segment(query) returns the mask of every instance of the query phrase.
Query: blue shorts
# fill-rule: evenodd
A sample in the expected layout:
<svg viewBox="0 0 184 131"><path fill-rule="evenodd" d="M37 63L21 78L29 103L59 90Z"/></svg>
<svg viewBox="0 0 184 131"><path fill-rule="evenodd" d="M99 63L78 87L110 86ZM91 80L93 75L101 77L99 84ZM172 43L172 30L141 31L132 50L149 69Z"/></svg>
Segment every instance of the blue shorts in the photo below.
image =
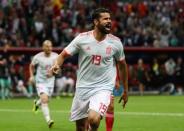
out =
<svg viewBox="0 0 184 131"><path fill-rule="evenodd" d="M121 84L119 89L114 88L113 91L113 95L116 96L121 96L123 91L123 84L122 86Z"/></svg>

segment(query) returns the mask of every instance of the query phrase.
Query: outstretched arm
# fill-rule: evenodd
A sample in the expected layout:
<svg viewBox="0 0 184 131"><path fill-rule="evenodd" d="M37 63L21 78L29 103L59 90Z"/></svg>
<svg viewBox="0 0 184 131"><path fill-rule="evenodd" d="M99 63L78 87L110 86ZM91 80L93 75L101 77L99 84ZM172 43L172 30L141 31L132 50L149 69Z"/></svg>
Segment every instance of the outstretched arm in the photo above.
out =
<svg viewBox="0 0 184 131"><path fill-rule="evenodd" d="M127 65L125 60L121 60L123 61L118 61L118 65L119 71L120 82L123 84L124 90L120 99L119 101L120 103L123 98L123 108L125 108L126 104L128 101L128 74Z"/></svg>
<svg viewBox="0 0 184 131"><path fill-rule="evenodd" d="M56 59L54 64L51 68L52 73L57 74L59 73L60 68L63 64L65 59L69 56L71 55L64 50L58 55L57 59Z"/></svg>

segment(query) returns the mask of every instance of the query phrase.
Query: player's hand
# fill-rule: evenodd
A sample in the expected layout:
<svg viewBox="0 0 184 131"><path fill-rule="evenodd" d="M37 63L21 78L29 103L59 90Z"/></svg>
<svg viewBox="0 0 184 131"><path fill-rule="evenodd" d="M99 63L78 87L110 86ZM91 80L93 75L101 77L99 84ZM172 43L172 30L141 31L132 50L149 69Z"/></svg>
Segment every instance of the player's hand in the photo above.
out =
<svg viewBox="0 0 184 131"><path fill-rule="evenodd" d="M123 104L123 109L125 108L126 104L128 102L128 92L126 91L124 91L120 99L119 99L119 104L122 101L122 104ZM123 101L122 100L123 100Z"/></svg>
<svg viewBox="0 0 184 131"><path fill-rule="evenodd" d="M53 76L53 72L50 70L49 70L46 75L48 79L49 78Z"/></svg>
<svg viewBox="0 0 184 131"><path fill-rule="evenodd" d="M119 90L120 89L120 85L119 81L116 80L115 85L115 89Z"/></svg>
<svg viewBox="0 0 184 131"><path fill-rule="evenodd" d="M60 66L56 64L55 64L51 67L50 71L53 73L51 74L58 74L60 70Z"/></svg>

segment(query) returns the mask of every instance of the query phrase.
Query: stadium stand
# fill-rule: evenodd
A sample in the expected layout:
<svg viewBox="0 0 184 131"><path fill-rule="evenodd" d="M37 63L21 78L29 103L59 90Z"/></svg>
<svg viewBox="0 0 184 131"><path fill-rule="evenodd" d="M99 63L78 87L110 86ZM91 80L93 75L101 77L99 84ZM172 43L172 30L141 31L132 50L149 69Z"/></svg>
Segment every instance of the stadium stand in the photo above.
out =
<svg viewBox="0 0 184 131"><path fill-rule="evenodd" d="M119 36L126 46L141 46L166 47L170 46L173 47L184 46L184 23L184 0L159 0L161 1L153 0L148 1L136 0L130 0L126 1L120 0L111 0L107 1L103 0L34 0L19 0L15 1L3 0L0 3L0 47L7 43L15 47L40 47L40 43L45 39L50 39L54 42L55 46L64 47L69 42L78 34L83 31L90 29L91 25L90 23L90 18L91 10L97 7L102 6L110 8L114 15L113 22L113 34Z"/></svg>
<svg viewBox="0 0 184 131"><path fill-rule="evenodd" d="M81 32L88 30L91 28L90 18L91 10L97 7L101 6L110 8L114 15L112 23L112 33L120 37L125 47L126 57L131 71L128 73L134 76L129 76L130 86L132 91L139 91L138 85L139 83L137 76L136 65L138 59L143 59L146 66L146 73L151 76L146 76L151 80L148 80L144 91L157 91L159 92L161 85L152 87L154 79L153 75L157 75L158 71L165 69L165 63L170 57L174 59L175 63L178 63L178 58L181 58L181 64L175 64L172 77L177 78L171 81L176 87L175 91L179 94L181 94L184 87L184 83L180 82L184 80L183 61L184 57L183 53L184 49L184 0L159 0L161 1L153 0L148 1L138 0L109 0L108 2L105 0L32 0L16 0L12 1L8 0L0 0L0 53L1 51L0 57L7 53L6 59L9 63L9 73L11 77L12 68L15 68L15 72L20 76L19 70L23 69L21 76L26 86L28 85L27 80L29 74L27 70L31 57L39 51L43 40L48 39L52 40L54 44L54 50L58 52L64 47L77 35ZM70 62L75 66L78 61L73 57L65 62ZM153 65L153 58L157 58L159 64ZM17 92L15 88L9 89L14 92ZM156 74L152 74L154 70Z"/></svg>

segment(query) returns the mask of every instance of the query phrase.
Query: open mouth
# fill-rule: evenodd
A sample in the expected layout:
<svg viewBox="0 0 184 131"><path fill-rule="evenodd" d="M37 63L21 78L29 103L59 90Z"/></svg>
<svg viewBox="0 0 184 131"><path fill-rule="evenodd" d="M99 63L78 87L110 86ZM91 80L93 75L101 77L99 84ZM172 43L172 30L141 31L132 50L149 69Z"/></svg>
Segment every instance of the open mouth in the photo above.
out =
<svg viewBox="0 0 184 131"><path fill-rule="evenodd" d="M106 24L105 27L108 31L109 30L111 29L111 24Z"/></svg>

